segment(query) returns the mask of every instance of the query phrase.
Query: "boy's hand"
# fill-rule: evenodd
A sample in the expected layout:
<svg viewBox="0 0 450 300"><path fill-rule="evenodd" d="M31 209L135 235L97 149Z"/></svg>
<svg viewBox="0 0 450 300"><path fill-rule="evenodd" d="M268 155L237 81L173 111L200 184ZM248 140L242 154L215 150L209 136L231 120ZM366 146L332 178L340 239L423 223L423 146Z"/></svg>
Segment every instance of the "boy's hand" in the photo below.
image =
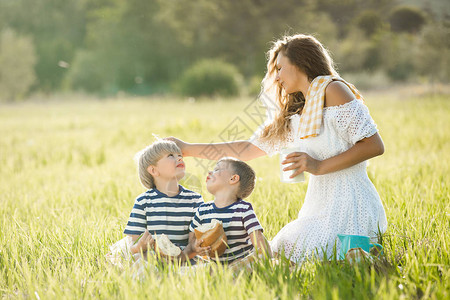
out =
<svg viewBox="0 0 450 300"><path fill-rule="evenodd" d="M154 247L155 241L152 236L149 232L150 231L146 230L143 235L139 240L138 242L138 246L143 252L147 251L149 247L152 249Z"/></svg>
<svg viewBox="0 0 450 300"><path fill-rule="evenodd" d="M252 243L258 256L262 255L265 256L272 257L273 255L271 248L267 240L261 230L256 230L251 233L250 234L251 243Z"/></svg>
<svg viewBox="0 0 450 300"><path fill-rule="evenodd" d="M203 240L196 240L194 244L193 245L192 249L197 255L204 256L209 256L211 249L211 247L209 246L205 247L201 247L201 242L202 244Z"/></svg>

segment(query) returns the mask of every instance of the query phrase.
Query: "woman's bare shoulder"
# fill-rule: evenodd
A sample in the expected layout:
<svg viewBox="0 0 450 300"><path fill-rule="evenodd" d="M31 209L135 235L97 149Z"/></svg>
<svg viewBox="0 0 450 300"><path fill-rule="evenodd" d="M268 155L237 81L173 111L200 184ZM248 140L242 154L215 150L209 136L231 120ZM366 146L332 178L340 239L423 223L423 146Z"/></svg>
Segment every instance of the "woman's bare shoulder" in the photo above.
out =
<svg viewBox="0 0 450 300"><path fill-rule="evenodd" d="M325 107L336 106L344 104L353 100L355 97L354 95L348 86L344 83L340 81L333 81L326 87L325 96L325 101L324 105Z"/></svg>

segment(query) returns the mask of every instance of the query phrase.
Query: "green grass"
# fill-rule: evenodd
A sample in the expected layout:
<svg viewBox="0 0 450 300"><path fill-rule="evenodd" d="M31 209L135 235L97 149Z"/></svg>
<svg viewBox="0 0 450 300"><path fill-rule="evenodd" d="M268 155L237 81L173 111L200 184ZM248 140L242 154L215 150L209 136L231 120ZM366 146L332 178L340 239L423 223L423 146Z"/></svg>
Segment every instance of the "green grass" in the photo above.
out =
<svg viewBox="0 0 450 300"><path fill-rule="evenodd" d="M381 197L386 210L389 226L383 241L386 256L374 265L351 266L335 262L312 262L291 273L285 263L275 267L260 264L252 274L244 273L234 278L229 270L218 269L211 274L205 271L192 276L177 276L173 272L149 273L144 281L134 280L130 270L120 272L106 262L104 256L109 246L120 238L135 197L142 192L133 159L135 153L154 140L152 133L164 136L173 135L191 142L221 141L221 133L238 116L249 128L239 125L246 137L257 125L243 112L252 99L225 101L174 101L167 99L131 99L96 101L29 103L0 106L0 293L3 298L32 298L49 299L72 298L161 298L165 299L208 298L234 299L357 298L409 299L414 298L448 299L450 295L450 267L449 259L450 237L450 102L448 96L406 96L390 94L377 95L368 96L367 104L385 142L386 154L370 161L368 171ZM250 162L257 172L258 180L256 188L250 199L269 239L296 216L303 202L308 184L291 185L279 183L277 157L264 157ZM213 200L204 187L205 170L194 158L186 158L187 171L199 179L205 200Z"/></svg>

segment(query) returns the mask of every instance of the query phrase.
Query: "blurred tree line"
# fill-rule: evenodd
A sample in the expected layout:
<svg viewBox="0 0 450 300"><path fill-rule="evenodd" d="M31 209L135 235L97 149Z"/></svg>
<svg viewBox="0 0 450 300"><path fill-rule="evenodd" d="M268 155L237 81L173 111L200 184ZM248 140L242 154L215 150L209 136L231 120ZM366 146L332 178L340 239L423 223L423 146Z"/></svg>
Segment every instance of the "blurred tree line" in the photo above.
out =
<svg viewBox="0 0 450 300"><path fill-rule="evenodd" d="M82 90L93 93L108 95L122 91L133 94L144 94L176 92L196 94L183 88L189 82L200 80L212 71L220 82L234 70L239 79L228 83L236 86L236 82L249 93L255 93L264 74L266 62L265 54L273 41L285 34L304 33L314 34L330 49L341 74L382 74L390 81L421 80L425 82L448 82L450 73L450 6L446 0L425 1L421 6L415 6L413 0L287 0L283 1L261 0L68 0L0 0L0 98L4 100L16 100L24 98L28 92L40 91L48 93L63 90Z"/></svg>

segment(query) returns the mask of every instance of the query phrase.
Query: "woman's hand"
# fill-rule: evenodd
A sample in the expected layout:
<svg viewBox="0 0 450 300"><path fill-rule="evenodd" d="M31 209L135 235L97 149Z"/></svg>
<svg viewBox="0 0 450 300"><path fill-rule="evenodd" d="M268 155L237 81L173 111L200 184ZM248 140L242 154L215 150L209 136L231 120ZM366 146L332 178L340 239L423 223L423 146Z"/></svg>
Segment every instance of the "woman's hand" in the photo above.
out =
<svg viewBox="0 0 450 300"><path fill-rule="evenodd" d="M322 175L342 170L353 166L357 164L384 153L384 145L379 134L377 133L370 137L362 139L346 151L337 155L321 161L311 158L308 154L301 152L290 153L282 163L283 164L287 164L291 163L292 164L283 169L288 170L298 169L290 177L292 178L304 171L306 171L314 175Z"/></svg>
<svg viewBox="0 0 450 300"><path fill-rule="evenodd" d="M284 168L283 171L287 171L291 170L296 169L294 173L289 178L293 178L305 171L306 171L314 175L321 175L319 170L321 161L314 159L306 153L302 152L293 152L286 156L286 159L282 163L283 165L291 163L290 165Z"/></svg>
<svg viewBox="0 0 450 300"><path fill-rule="evenodd" d="M185 142L177 138L173 137L167 137L163 139L175 142L182 152L183 157L184 156L187 156L186 150L188 143Z"/></svg>

